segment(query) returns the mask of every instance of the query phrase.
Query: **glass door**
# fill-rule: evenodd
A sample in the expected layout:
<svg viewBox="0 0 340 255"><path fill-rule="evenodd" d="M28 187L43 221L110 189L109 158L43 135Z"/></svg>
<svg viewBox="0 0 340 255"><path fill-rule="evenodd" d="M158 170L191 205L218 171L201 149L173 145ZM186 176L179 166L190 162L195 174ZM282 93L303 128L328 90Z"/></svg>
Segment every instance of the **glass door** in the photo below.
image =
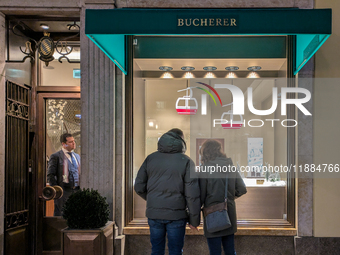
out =
<svg viewBox="0 0 340 255"><path fill-rule="evenodd" d="M46 112L46 122L45 139L46 161L46 170L47 170L49 158L54 153L61 150L61 145L60 138L62 134L67 133L72 134L74 138L76 145L74 152L80 155L81 153L81 137L80 133L81 109L80 99L46 99L46 106L45 104ZM52 217L54 210L54 200L50 200L45 202L45 217ZM49 184L46 177L46 185L50 185Z"/></svg>

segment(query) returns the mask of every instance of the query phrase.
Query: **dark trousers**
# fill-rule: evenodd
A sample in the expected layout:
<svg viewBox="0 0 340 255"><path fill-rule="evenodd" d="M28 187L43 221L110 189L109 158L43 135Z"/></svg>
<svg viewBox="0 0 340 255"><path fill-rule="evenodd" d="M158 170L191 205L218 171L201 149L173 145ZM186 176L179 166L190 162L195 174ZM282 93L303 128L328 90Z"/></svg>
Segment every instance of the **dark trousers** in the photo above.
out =
<svg viewBox="0 0 340 255"><path fill-rule="evenodd" d="M79 190L80 189L76 189L68 188L64 187L63 190L63 196L61 198L54 200L54 216L62 216L63 211L63 207L65 203L72 194Z"/></svg>
<svg viewBox="0 0 340 255"><path fill-rule="evenodd" d="M223 248L225 255L236 255L234 244L234 234L230 235L220 237L208 238L207 239L208 245L209 247L210 255L221 255L222 251L221 246L223 246Z"/></svg>
<svg viewBox="0 0 340 255"><path fill-rule="evenodd" d="M165 244L166 240L165 239L167 233L168 243L169 255L181 255L184 243L185 230L187 219L175 220L170 220L148 219L148 223L150 227L150 239L152 246L152 251L151 255L165 255Z"/></svg>

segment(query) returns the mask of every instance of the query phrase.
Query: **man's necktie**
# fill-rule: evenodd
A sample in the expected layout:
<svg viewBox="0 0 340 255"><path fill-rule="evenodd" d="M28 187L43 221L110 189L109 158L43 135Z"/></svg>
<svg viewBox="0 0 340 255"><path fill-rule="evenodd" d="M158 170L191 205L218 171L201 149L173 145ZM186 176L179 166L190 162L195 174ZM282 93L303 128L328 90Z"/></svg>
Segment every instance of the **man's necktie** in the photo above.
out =
<svg viewBox="0 0 340 255"><path fill-rule="evenodd" d="M66 152L71 156L71 160L74 167L77 167L77 164L75 158L73 157L73 153L71 152Z"/></svg>

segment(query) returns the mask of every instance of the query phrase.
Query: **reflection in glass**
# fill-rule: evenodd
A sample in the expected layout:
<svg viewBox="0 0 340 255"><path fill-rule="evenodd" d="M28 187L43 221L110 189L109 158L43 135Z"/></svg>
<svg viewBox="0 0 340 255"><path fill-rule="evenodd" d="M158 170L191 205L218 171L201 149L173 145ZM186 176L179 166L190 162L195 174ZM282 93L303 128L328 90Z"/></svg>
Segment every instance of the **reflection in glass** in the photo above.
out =
<svg viewBox="0 0 340 255"><path fill-rule="evenodd" d="M276 78L254 79L245 78L231 79L173 79L169 80L161 79L139 79L135 77L134 96L134 178L146 156L157 150L157 142L162 134L175 127L183 130L188 148L186 154L190 156L198 166L199 161L197 152L202 139L212 138L223 141L224 150L238 168L247 186L248 194L239 199L237 205L238 220L263 219L283 219L287 213L287 205L286 173L276 173L270 170L270 166L287 165L287 127L282 126L281 121L287 118L281 115L280 103L278 103L276 111L269 115L259 116L252 113L247 106L247 88L253 88L254 108L258 110L266 110L272 107L272 89L277 87L279 92L286 84L286 78ZM227 89L215 88L222 101L223 108L217 99L213 100L209 95L205 97L206 91L199 89L195 89L201 81L213 87L217 84L232 84L240 88L245 96L245 111L243 116L236 115L232 116L232 93ZM193 88L191 98L196 100L198 108L196 114L190 115L177 114L178 105L184 107L177 99L186 95L184 90L189 87ZM145 201L135 195L134 200L134 218L145 218ZM228 126L221 123L214 124L214 119L221 119L221 116L229 121L233 118L233 124ZM201 114L202 98L207 103L205 115ZM277 121L271 122L266 119L276 119ZM155 129L155 123L161 128ZM270 171L264 172L265 166ZM158 106L163 101L162 108Z"/></svg>

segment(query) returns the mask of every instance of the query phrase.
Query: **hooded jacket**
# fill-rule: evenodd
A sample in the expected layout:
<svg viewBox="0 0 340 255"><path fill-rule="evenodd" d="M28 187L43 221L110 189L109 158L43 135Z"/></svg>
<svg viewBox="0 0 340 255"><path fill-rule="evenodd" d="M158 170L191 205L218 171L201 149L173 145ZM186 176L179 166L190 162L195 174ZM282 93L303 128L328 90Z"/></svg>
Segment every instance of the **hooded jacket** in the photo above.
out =
<svg viewBox="0 0 340 255"><path fill-rule="evenodd" d="M198 179L190 179L190 171L195 171L195 164L189 157L184 154L186 147L184 140L174 132L169 132L162 135L158 142L158 151L151 154L146 158L139 170L136 178L134 188L137 194L147 201L146 212L146 217L152 219L176 220L188 218L188 223L195 227L200 224L200 193Z"/></svg>
<svg viewBox="0 0 340 255"><path fill-rule="evenodd" d="M219 237L236 233L237 231L237 223L236 208L235 199L247 193L246 187L239 173L230 171L226 174L224 178L200 178L199 183L200 183L201 197L201 203L204 207L208 207L219 203L224 202L225 194L226 176L228 179L228 186L227 201L228 213L232 226L228 229L212 233L207 232L205 226L205 217L204 220L204 235L208 238ZM230 158L221 157L217 157L216 159L208 162L203 165L205 166L232 166L233 164Z"/></svg>

